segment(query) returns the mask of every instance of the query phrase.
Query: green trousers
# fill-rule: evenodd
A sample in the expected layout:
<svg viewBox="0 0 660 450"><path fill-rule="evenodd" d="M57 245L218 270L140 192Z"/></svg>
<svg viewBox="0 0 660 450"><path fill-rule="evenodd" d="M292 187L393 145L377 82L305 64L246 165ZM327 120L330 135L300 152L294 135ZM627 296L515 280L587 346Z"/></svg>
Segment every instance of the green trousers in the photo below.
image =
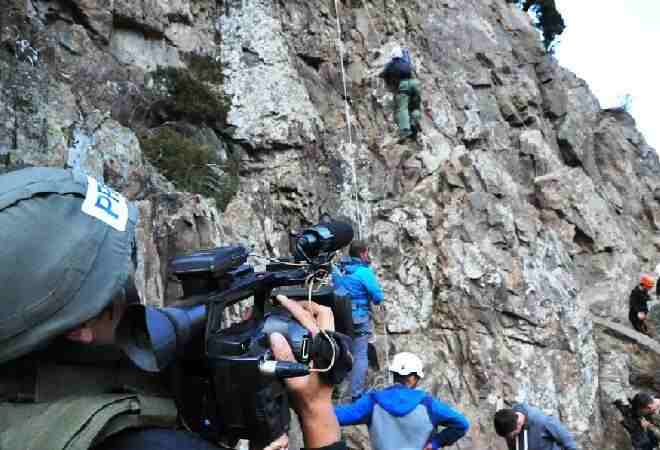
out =
<svg viewBox="0 0 660 450"><path fill-rule="evenodd" d="M421 102L420 85L418 79L404 79L399 82L399 90L397 98L397 119L401 135L406 136L416 133L419 129L418 125L421 118Z"/></svg>

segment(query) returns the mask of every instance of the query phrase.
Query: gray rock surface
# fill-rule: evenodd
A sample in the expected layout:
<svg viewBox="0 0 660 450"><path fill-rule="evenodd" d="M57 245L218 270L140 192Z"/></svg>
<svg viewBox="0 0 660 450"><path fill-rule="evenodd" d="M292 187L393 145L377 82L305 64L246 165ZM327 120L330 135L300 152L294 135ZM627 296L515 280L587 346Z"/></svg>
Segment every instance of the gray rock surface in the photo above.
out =
<svg viewBox="0 0 660 450"><path fill-rule="evenodd" d="M180 286L167 277L168 260L183 251L242 242L262 256L286 255L289 230L314 224L321 211L352 220L359 236L372 241L372 258L386 293L386 314L377 313L374 341L382 359L404 349L419 352L427 366L426 389L465 412L472 425L461 449L496 450L505 446L492 430L492 413L512 401L526 401L560 417L584 449L626 449L627 438L611 402L643 388L657 389L658 359L626 338L594 323L592 315L627 326L627 298L641 270L650 271L660 260L660 162L627 113L602 109L586 84L546 55L530 18L505 0L456 0L401 2L339 2L339 12L332 2L243 0L113 1L111 9L96 0L11 1L0 17L0 165L27 164L81 167L139 201L138 287L146 302L163 305L179 298ZM236 192L228 191L226 206L193 193L175 192L177 180L165 178L164 169L144 155L144 135L170 126L217 156L216 175L234 174ZM423 93L423 132L416 143L397 145L393 96L376 76L395 42L411 49ZM151 82L156 67L196 76L199 83L168 100ZM345 432L351 447L369 448L365 429L352 429ZM204 111L210 93L221 97L226 108ZM370 383L382 387L386 373L370 373ZM346 92L338 58L342 55Z"/></svg>

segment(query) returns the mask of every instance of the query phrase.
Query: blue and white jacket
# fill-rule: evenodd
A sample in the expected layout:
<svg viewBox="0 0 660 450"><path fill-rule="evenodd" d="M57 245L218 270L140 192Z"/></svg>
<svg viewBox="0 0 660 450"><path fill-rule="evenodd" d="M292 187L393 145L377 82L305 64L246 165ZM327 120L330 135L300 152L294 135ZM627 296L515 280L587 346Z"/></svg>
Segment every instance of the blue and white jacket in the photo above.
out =
<svg viewBox="0 0 660 450"><path fill-rule="evenodd" d="M335 268L333 272L333 282L335 289L345 288L352 301L352 316L354 324L360 324L368 322L370 318L370 303L378 305L383 301L384 295L381 287L372 268L369 264L358 258L349 258L340 262L340 269Z"/></svg>
<svg viewBox="0 0 660 450"><path fill-rule="evenodd" d="M424 391L409 388L401 384L396 384L388 388L368 393L352 404L339 406L334 409L340 425L368 424L373 450L421 450L430 442L434 450L451 445L466 434L470 424L463 415L446 404L432 397ZM441 432L435 431L438 426L445 427Z"/></svg>

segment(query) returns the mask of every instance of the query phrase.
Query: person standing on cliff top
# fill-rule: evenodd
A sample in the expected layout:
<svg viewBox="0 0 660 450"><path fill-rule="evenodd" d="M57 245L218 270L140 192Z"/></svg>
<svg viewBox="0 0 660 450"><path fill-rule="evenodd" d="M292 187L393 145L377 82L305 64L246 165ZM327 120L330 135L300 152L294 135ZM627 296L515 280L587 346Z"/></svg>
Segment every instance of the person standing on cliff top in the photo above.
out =
<svg viewBox="0 0 660 450"><path fill-rule="evenodd" d="M654 281L652 276L648 274L642 274L640 278L640 283L631 291L629 299L629 319L634 329L639 332L646 334L648 334L649 330L646 321L649 312L648 303L650 299L649 291L654 287Z"/></svg>

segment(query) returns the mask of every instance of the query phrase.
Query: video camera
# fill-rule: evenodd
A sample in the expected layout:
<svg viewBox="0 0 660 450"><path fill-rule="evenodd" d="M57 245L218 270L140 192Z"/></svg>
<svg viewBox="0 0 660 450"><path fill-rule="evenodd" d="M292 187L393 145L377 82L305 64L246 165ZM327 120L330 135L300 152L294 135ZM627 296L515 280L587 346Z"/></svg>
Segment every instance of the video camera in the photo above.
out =
<svg viewBox="0 0 660 450"><path fill-rule="evenodd" d="M321 374L328 384L340 383L351 369L350 338L352 334L351 303L349 297L338 295L328 284L314 287L313 281L329 275L331 260L337 251L351 242L354 230L348 224L330 221L316 225L290 237L291 258L281 258L266 266L266 271L257 272L247 263L248 251L242 246L220 247L177 257L170 262L170 271L182 284L184 306L160 308L142 305L130 305L117 328L117 340L127 356L142 370L165 373L169 378L185 425L210 440L234 445L238 439L247 439L259 446L266 445L288 430L290 417L288 400L282 378L309 374L311 362L314 367L329 370ZM285 310L269 301L277 293L295 300L310 300L333 309L336 331L312 335ZM269 335L275 332L285 335L298 362L275 362L269 347ZM251 317L230 326L224 325L228 307L250 297L254 298Z"/></svg>

